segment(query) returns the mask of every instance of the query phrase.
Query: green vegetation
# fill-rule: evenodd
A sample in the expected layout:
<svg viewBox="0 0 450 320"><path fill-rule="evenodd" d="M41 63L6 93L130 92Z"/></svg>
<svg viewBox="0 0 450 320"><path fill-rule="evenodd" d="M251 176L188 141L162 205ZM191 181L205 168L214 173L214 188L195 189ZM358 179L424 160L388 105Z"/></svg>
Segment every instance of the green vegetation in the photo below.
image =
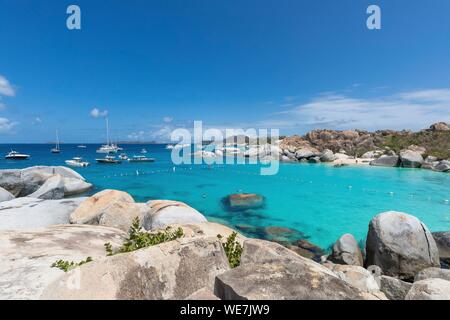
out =
<svg viewBox="0 0 450 320"><path fill-rule="evenodd" d="M62 260L58 260L51 265L51 267L56 268L58 268L64 271L65 272L67 272L74 268L82 265L89 262L93 261L94 260L90 257L87 257L86 259L76 263L72 261Z"/></svg>
<svg viewBox="0 0 450 320"><path fill-rule="evenodd" d="M138 217L136 217L133 221L128 233L128 237L122 245L117 251L113 251L112 246L109 242L104 245L107 255L110 256L119 253L131 252L139 249L155 245L174 240L180 238L184 235L182 228L179 228L174 231L172 231L170 226L163 231L159 231L155 233L145 232L147 231L143 230Z"/></svg>
<svg viewBox="0 0 450 320"><path fill-rule="evenodd" d="M240 243L236 240L237 234L236 232L232 232L234 233L230 234L224 243L222 243L224 249L229 262L231 268L234 268L240 265L241 257L243 249L243 248ZM216 236L221 240L224 238L220 234Z"/></svg>

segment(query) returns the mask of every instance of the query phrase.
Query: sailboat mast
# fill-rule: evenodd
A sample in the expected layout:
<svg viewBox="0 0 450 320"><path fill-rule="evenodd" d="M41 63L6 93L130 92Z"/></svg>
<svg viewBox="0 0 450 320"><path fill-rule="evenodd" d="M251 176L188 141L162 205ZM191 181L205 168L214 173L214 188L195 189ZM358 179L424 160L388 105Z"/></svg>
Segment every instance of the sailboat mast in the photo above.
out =
<svg viewBox="0 0 450 320"><path fill-rule="evenodd" d="M108 118L106 118L106 123L107 137L107 141L106 142L108 146L110 144L109 139L109 125Z"/></svg>
<svg viewBox="0 0 450 320"><path fill-rule="evenodd" d="M58 134L58 130L56 130L56 149L59 150L60 149L59 138Z"/></svg>

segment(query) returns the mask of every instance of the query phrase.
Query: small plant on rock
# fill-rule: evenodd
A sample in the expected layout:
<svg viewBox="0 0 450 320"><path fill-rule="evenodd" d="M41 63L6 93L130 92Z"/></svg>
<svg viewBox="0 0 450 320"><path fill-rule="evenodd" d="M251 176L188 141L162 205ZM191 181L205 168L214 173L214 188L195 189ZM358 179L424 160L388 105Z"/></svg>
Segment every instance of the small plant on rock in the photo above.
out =
<svg viewBox="0 0 450 320"><path fill-rule="evenodd" d="M117 251L113 251L112 246L109 242L105 244L105 249L108 256L110 256L118 253L122 253L134 251L143 248L155 245L174 240L180 238L184 235L182 228L177 228L174 232L169 225L164 231L159 231L155 233L151 233L144 230L140 224L140 220L137 216L133 221L128 233L128 236L125 241L122 245Z"/></svg>
<svg viewBox="0 0 450 320"><path fill-rule="evenodd" d="M62 260L58 260L51 265L51 267L56 268L58 268L64 271L65 272L67 272L71 270L76 267L80 266L86 263L93 261L94 260L90 257L87 257L86 259L76 263L72 261Z"/></svg>
<svg viewBox="0 0 450 320"><path fill-rule="evenodd" d="M236 240L237 234L236 232L232 232L227 238L225 242L222 243L224 249L229 262L231 268L234 268L240 265L241 257L243 249L243 248L240 243ZM224 238L220 234L216 236L221 240Z"/></svg>

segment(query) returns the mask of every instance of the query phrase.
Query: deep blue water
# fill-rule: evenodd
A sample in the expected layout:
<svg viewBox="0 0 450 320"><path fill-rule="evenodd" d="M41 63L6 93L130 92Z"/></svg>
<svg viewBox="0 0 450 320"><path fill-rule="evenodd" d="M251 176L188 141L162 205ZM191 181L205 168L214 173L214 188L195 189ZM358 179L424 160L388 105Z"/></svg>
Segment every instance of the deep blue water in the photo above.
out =
<svg viewBox="0 0 450 320"><path fill-rule="evenodd" d="M347 167L337 168L324 164L281 164L279 173L274 176L260 176L259 165L180 165L174 172L170 157L170 151L165 149L165 145L122 145L128 155L138 154L144 146L148 151L147 155L156 158L155 163L123 163L119 165L104 165L96 164L94 159L103 156L94 152L99 145L87 145L87 149L80 149L73 145L61 145L62 152L58 154L50 154L51 145L0 145L0 168L20 168L35 165L65 165L64 160L80 155L92 165L86 168L74 168L96 186L94 192L107 188L120 189L128 192L138 201L146 201L152 199L170 199L183 201L200 211L210 220L216 220L234 227L238 225L241 229L253 230L253 236L259 232L249 227L282 226L297 230L314 243L326 248L344 233L350 232L359 240L364 240L370 219L378 213L389 210L403 211L417 216L433 231L450 230L450 174L414 169L363 167ZM222 202L224 196L239 192L258 193L266 197L264 208L237 212L229 212ZM11 148L20 152L31 154L31 159L23 161L6 161L3 157Z"/></svg>

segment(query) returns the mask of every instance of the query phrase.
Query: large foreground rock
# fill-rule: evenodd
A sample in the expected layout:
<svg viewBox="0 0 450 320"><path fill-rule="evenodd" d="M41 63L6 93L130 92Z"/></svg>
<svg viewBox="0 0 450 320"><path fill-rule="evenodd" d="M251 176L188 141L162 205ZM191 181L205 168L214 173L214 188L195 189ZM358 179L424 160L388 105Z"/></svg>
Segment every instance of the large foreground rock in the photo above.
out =
<svg viewBox="0 0 450 320"><path fill-rule="evenodd" d="M450 281L450 270L446 269L436 268L427 268L422 270L415 276L415 277L414 281L418 281L433 278L438 278Z"/></svg>
<svg viewBox="0 0 450 320"><path fill-rule="evenodd" d="M393 156L383 155L378 158L370 162L370 165L375 166L391 167L395 167L399 165L400 161L400 158L397 156Z"/></svg>
<svg viewBox="0 0 450 320"><path fill-rule="evenodd" d="M64 184L62 176L57 174L48 178L41 187L37 190L28 196L28 197L43 199L62 199L64 196Z"/></svg>
<svg viewBox="0 0 450 320"><path fill-rule="evenodd" d="M424 161L424 160L420 152L411 150L407 150L400 152L400 158L402 167L409 168L417 168L421 167L421 166Z"/></svg>
<svg viewBox="0 0 450 320"><path fill-rule="evenodd" d="M428 228L419 220L415 217L404 213L391 211L377 215L370 221L366 245L366 265L377 265L383 270L383 274L396 277L397 276L401 279L413 279L416 274L423 269L429 267L435 267L439 266L439 256L436 244Z"/></svg>
<svg viewBox="0 0 450 320"><path fill-rule="evenodd" d="M86 198L73 198L57 200L46 200L27 197L23 197L0 203L0 230L32 229L46 227L57 224L68 224L70 215L80 204Z"/></svg>
<svg viewBox="0 0 450 320"><path fill-rule="evenodd" d="M396 278L391 277L382 275L380 278L380 290L385 294L388 299L393 300L404 300L407 294L411 288L412 284L401 280Z"/></svg>
<svg viewBox="0 0 450 320"><path fill-rule="evenodd" d="M116 190L111 190L107 189L97 193L83 201L80 205L70 216L70 223L77 224L86 224L112 226L127 230L136 216L142 218L141 207L136 204L133 199L128 193Z"/></svg>
<svg viewBox="0 0 450 320"><path fill-rule="evenodd" d="M241 265L216 277L214 294L222 299L262 299L266 300L275 299L329 299L378 299L374 295L360 291L337 277L333 272L309 259L300 256L278 244L262 240L250 239L244 242L244 251L241 258Z"/></svg>
<svg viewBox="0 0 450 320"><path fill-rule="evenodd" d="M411 289L406 296L404 300L450 300L450 281L445 281L447 280L433 278L419 281L414 283Z"/></svg>
<svg viewBox="0 0 450 320"><path fill-rule="evenodd" d="M331 270L342 280L357 288L362 291L372 293L380 296L384 295L380 291L380 287L377 281L373 275L367 270L360 266L352 265L328 264L327 267Z"/></svg>
<svg viewBox="0 0 450 320"><path fill-rule="evenodd" d="M41 297L43 299L147 299L185 299L202 288L212 289L215 276L229 270L228 261L220 241L216 238L187 238L173 241L127 253L119 254L86 264L67 273L47 287ZM77 272L80 277L79 288L70 288L70 283Z"/></svg>
<svg viewBox="0 0 450 320"><path fill-rule="evenodd" d="M77 262L84 260L89 256L95 261L105 256L104 243L109 242L115 247L122 243L123 232L116 229L101 227L78 225L61 225L40 229L23 231L0 231L0 250L1 254L0 265L0 299L37 299L48 285L64 274L62 270L55 268L51 268L51 264L60 259Z"/></svg>
<svg viewBox="0 0 450 320"><path fill-rule="evenodd" d="M64 188L64 196L66 197L84 193L88 191L93 188L93 185L83 180L78 179L74 178L63 178Z"/></svg>
<svg viewBox="0 0 450 320"><path fill-rule="evenodd" d="M151 230L158 228L162 228L168 225L175 224L187 224L205 222L208 220L199 212L193 208L182 202L166 200L152 200L147 203L148 211L145 215L144 220L144 229Z"/></svg>
<svg viewBox="0 0 450 320"><path fill-rule="evenodd" d="M440 259L444 262L448 264L450 264L450 231L445 231L447 232L436 232L432 233L433 237L434 238L438 248Z"/></svg>
<svg viewBox="0 0 450 320"><path fill-rule="evenodd" d="M0 202L7 201L14 199L14 196L8 191L1 187L0 188Z"/></svg>
<svg viewBox="0 0 450 320"><path fill-rule="evenodd" d="M339 238L333 246L332 250L332 254L329 256L329 260L335 263L359 266L363 266L363 257L361 251L357 242L353 235L349 234L345 234L340 238Z"/></svg>
<svg viewBox="0 0 450 320"><path fill-rule="evenodd" d="M448 160L442 160L432 168L435 171L443 172L447 172L450 171L450 161Z"/></svg>

